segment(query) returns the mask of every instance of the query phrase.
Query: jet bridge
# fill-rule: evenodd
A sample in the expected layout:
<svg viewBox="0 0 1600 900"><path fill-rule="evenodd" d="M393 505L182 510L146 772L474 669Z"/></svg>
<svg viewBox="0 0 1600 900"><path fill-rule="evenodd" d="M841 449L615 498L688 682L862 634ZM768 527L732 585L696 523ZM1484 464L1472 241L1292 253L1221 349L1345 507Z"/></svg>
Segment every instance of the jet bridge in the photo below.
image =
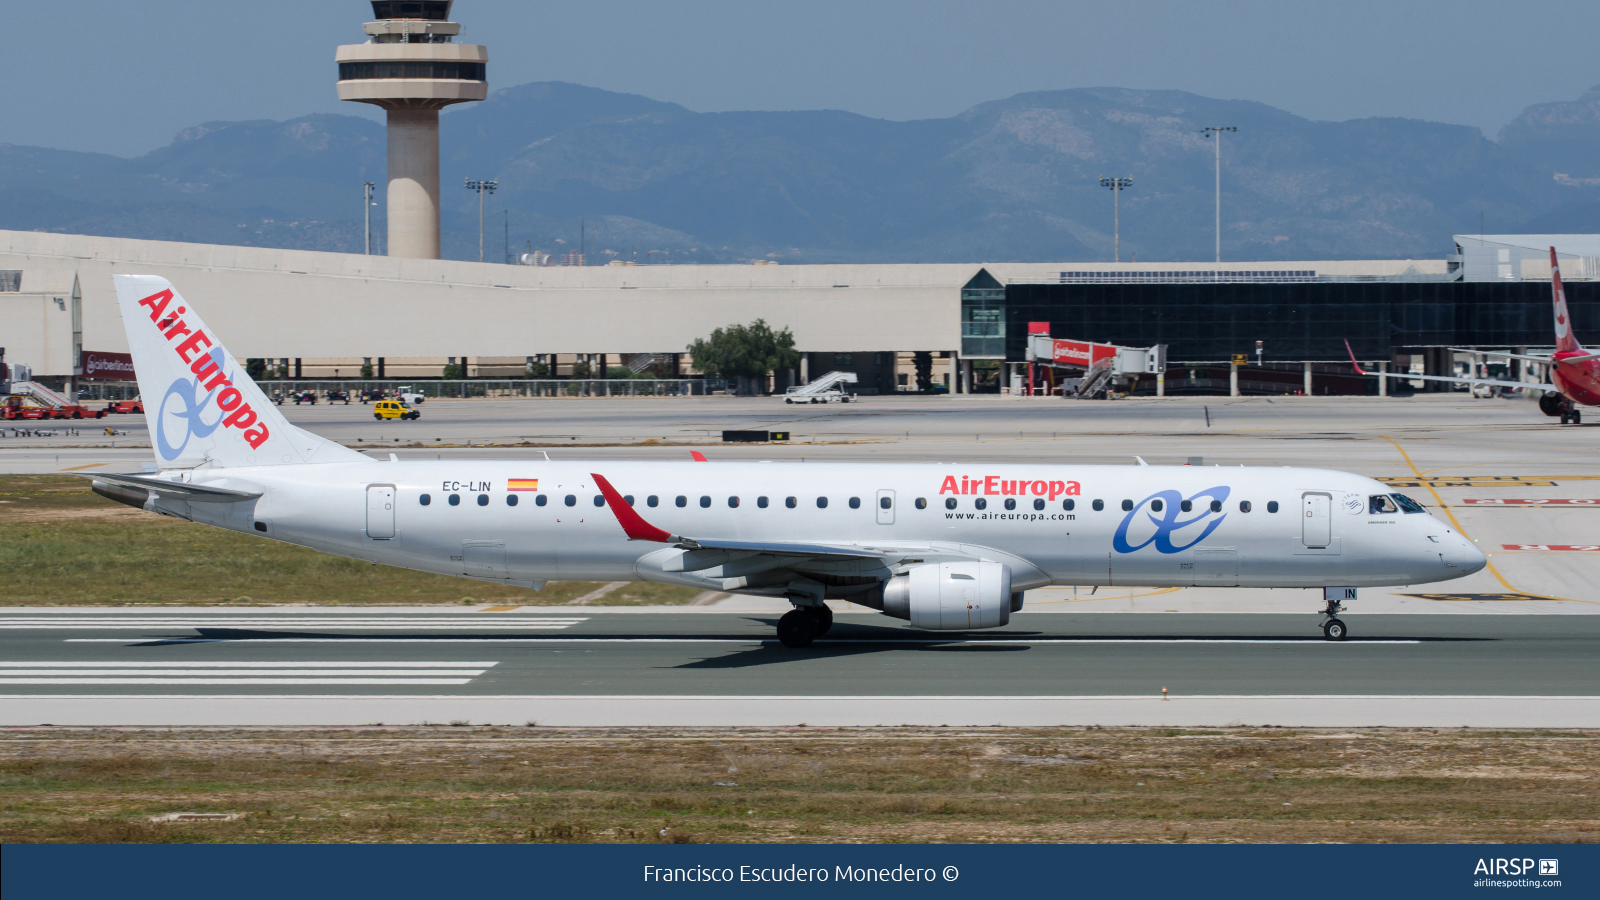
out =
<svg viewBox="0 0 1600 900"><path fill-rule="evenodd" d="M1063 397L1081 399L1106 397L1119 386L1131 387L1140 374L1163 375L1166 367L1167 345L1136 348L1087 341L1053 338L1049 332L1049 323L1029 322L1026 394L1053 393L1059 388ZM1045 376L1045 384L1040 384L1040 374Z"/></svg>

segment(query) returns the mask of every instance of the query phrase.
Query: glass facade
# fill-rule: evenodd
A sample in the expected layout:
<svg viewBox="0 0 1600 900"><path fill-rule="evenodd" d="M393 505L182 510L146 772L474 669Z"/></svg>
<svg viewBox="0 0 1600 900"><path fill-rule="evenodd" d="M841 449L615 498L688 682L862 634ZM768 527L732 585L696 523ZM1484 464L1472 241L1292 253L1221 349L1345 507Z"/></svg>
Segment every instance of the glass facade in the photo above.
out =
<svg viewBox="0 0 1600 900"><path fill-rule="evenodd" d="M1024 359L1028 321L1049 321L1052 336L1141 347L1167 343L1169 360L1226 362L1233 353L1254 356L1255 341L1264 341L1264 361L1346 361L1345 339L1361 359L1381 359L1411 347L1476 346L1499 348L1553 345L1553 322L1550 282L1397 282L1082 284L1013 284L1004 287L1002 336L1007 360ZM1600 282L1566 283L1567 300L1578 338L1600 345ZM966 289L962 291L964 356L971 316L992 306L968 308Z"/></svg>
<svg viewBox="0 0 1600 900"><path fill-rule="evenodd" d="M985 270L981 270L961 289L961 354L963 358L1005 358L1007 353L1006 326L1007 289ZM1027 333L1025 327L1018 333Z"/></svg>
<svg viewBox="0 0 1600 900"><path fill-rule="evenodd" d="M375 19L416 19L440 21L447 20L453 0L373 0L372 4Z"/></svg>
<svg viewBox="0 0 1600 900"><path fill-rule="evenodd" d="M486 81L486 64L481 62L435 61L371 61L367 62L347 62L339 64L339 81L382 79L428 79Z"/></svg>

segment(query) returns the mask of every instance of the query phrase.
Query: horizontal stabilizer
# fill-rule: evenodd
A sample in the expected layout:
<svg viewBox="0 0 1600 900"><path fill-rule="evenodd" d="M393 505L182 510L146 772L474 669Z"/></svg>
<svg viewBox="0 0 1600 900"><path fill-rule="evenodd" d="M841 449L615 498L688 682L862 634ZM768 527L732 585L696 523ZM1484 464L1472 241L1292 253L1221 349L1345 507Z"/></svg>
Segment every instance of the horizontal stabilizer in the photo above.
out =
<svg viewBox="0 0 1600 900"><path fill-rule="evenodd" d="M102 483L141 489L158 495L196 502L223 503L241 502L259 498L263 493L241 491L175 482L149 476L130 474L97 474L80 472L74 474Z"/></svg>

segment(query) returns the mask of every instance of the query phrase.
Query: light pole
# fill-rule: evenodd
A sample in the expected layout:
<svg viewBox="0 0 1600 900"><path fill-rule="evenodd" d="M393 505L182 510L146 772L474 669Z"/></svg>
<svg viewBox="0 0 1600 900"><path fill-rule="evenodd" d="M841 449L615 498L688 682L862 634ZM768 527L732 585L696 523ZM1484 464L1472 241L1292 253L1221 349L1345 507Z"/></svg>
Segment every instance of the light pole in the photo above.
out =
<svg viewBox="0 0 1600 900"><path fill-rule="evenodd" d="M364 198L365 240L365 255L372 255L371 208L375 205L372 198L375 187L375 182L364 182L363 186Z"/></svg>
<svg viewBox="0 0 1600 900"><path fill-rule="evenodd" d="M1231 126L1214 126L1204 128L1203 134L1214 139L1216 151L1216 218L1215 222L1216 234L1216 262L1220 264L1220 239L1221 235L1220 212L1220 134L1224 132L1237 132L1237 127Z"/></svg>
<svg viewBox="0 0 1600 900"><path fill-rule="evenodd" d="M491 181L476 181L466 178L465 187L469 190L477 191L480 202L480 218L479 262L484 262L484 193L492 194L497 186L497 180Z"/></svg>
<svg viewBox="0 0 1600 900"><path fill-rule="evenodd" d="M1114 200L1114 262L1120 262L1120 227L1119 196L1122 190L1132 185L1131 178L1122 177L1110 178L1100 176L1099 181L1100 185L1109 189L1113 192Z"/></svg>

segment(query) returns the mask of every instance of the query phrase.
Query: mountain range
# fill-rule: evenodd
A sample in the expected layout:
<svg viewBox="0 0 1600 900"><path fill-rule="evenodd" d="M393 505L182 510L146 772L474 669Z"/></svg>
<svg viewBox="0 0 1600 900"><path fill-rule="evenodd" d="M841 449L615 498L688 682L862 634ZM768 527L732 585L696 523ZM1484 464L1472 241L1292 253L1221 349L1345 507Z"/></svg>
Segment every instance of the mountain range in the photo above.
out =
<svg viewBox="0 0 1600 900"><path fill-rule="evenodd" d="M653 262L733 262L762 257L784 262L1098 261L1112 258L1112 196L1097 182L1102 175L1132 178L1120 197L1122 255L1150 261L1210 260L1214 241L1214 143L1201 132L1208 125L1236 126L1222 137L1223 259L1434 258L1449 252L1452 233L1600 232L1600 86L1573 100L1531 106L1491 140L1476 128L1392 117L1318 122L1255 102L1207 98L1183 92L1092 88L1029 93L982 104L951 118L898 122L835 111L698 113L664 101L551 81L506 88L442 116L441 172L445 257L475 260L478 252L478 196L457 186L467 179L496 179L499 190L485 201L486 260L531 248L553 253L584 248L592 265L616 258ZM0 144L0 228L352 252L362 249L361 182L379 184L373 229L383 250L384 126L363 117L323 114L286 121L213 122L184 130L168 146L136 158Z"/></svg>

